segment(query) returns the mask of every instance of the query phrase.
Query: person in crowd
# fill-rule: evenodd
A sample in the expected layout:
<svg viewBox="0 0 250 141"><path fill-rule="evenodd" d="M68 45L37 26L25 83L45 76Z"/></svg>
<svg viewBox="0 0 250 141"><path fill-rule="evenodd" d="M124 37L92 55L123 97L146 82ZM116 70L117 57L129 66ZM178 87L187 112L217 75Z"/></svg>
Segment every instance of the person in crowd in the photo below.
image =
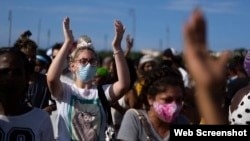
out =
<svg viewBox="0 0 250 141"><path fill-rule="evenodd" d="M126 48L127 46L125 53L124 52L125 57L129 57L132 47L133 49L134 42L134 38L130 38L132 37L128 34L126 37Z"/></svg>
<svg viewBox="0 0 250 141"><path fill-rule="evenodd" d="M112 64L111 64L113 60L113 57L111 56L107 56L103 58L101 66L108 69L109 70L110 70L110 66L112 66Z"/></svg>
<svg viewBox="0 0 250 141"><path fill-rule="evenodd" d="M228 120L229 124L234 125L250 125L250 90L250 85L248 85L243 88L242 88L238 91L236 93L232 99L231 103L228 110L229 112L228 116Z"/></svg>
<svg viewBox="0 0 250 141"><path fill-rule="evenodd" d="M173 63L173 62L175 59L175 57L171 49L172 48L168 48L164 50L161 56L161 60L160 64L161 66L172 67Z"/></svg>
<svg viewBox="0 0 250 141"><path fill-rule="evenodd" d="M158 63L156 58L153 56L149 55L145 55L141 57L138 65L138 71L139 71L138 75L140 78L141 74L143 76L145 72L147 72L154 69L158 67Z"/></svg>
<svg viewBox="0 0 250 141"><path fill-rule="evenodd" d="M180 54L175 53L176 51L172 48L168 48L163 51L163 52L160 59L160 62L159 66L162 67L169 67L174 68L179 70L182 75L183 81L184 81L185 93L183 101L182 115L183 114L188 117L190 121L192 124L196 124L200 123L200 116L197 110L197 107L195 103L194 96L194 87L192 87L189 74L185 68L183 60L183 56Z"/></svg>
<svg viewBox="0 0 250 141"><path fill-rule="evenodd" d="M139 63L137 69L137 76L138 76L136 81L134 85L134 92L139 96L141 94L142 88L144 84L144 77L146 72L147 74L147 72L157 68L158 67L158 63L155 57L154 57L150 55L145 55L140 58Z"/></svg>
<svg viewBox="0 0 250 141"><path fill-rule="evenodd" d="M68 56L67 58L64 62L62 68L63 66L63 71L60 79L64 82L69 83L73 83L73 77L71 72L69 68L69 65L70 59ZM51 57L53 61L54 59L61 48L63 44L64 43L55 43L52 47L52 52Z"/></svg>
<svg viewBox="0 0 250 141"><path fill-rule="evenodd" d="M167 67L168 68L161 68L149 71L145 77L145 82L143 86L141 95L138 102L142 105L137 109L129 109L125 114L123 118L122 122L117 138L121 140L127 141L138 140L155 140L159 141L168 140L170 135L170 125L175 124L189 124L189 121L184 116L180 114L182 107L182 102L184 91L184 85L181 74L178 70Z"/></svg>
<svg viewBox="0 0 250 141"><path fill-rule="evenodd" d="M118 131L121 124L121 122L125 113L128 109L133 108L137 102L138 97L136 93L133 88L134 86L134 84L137 79L137 73L134 64L133 60L129 58L126 58L126 60L130 74L130 84L129 89L118 101L111 104L111 112L114 126L116 130L117 131ZM117 74L116 65L114 61L113 62L113 68L112 72L115 73L112 75L113 77L111 82L113 82L117 81Z"/></svg>
<svg viewBox="0 0 250 141"><path fill-rule="evenodd" d="M101 66L108 69L109 74L108 75L106 79L106 80L108 83L113 81L114 79L117 80L117 76L115 71L116 71L115 67L115 62L113 56L107 56L103 58ZM125 58L126 56L127 63L132 63L131 64L132 66L134 63L134 61L129 58L130 53L133 46L133 41L134 39L130 37L129 33L126 37L126 49L124 53ZM127 64L129 65L131 65L129 64ZM130 69L130 66L129 67Z"/></svg>
<svg viewBox="0 0 250 141"><path fill-rule="evenodd" d="M217 59L212 58L209 54L207 41L206 37L207 35L206 26L206 22L205 17L201 9L197 8L192 13L189 19L185 24L183 29L184 47L183 52L184 50L184 59L189 73L191 77L195 84L195 99L199 112L201 116L204 120L203 124L227 124L227 118L225 113L225 109L223 109L222 104L222 99L225 94L226 76L226 66L231 54L227 51L222 53Z"/></svg>
<svg viewBox="0 0 250 141"><path fill-rule="evenodd" d="M54 110L55 110L55 105L54 103L50 103L51 99L51 95L49 90L48 87L46 79L46 75L35 71L36 59L36 51L38 47L35 41L34 41L29 37L33 34L28 30L21 34L21 35L16 41L14 44L14 48L23 52L27 57L29 61L29 70L30 68L29 78L30 78L28 90L26 97L26 99L27 103L28 103L34 107L40 108L50 113Z"/></svg>
<svg viewBox="0 0 250 141"><path fill-rule="evenodd" d="M50 57L45 54L45 51L44 53L41 49L41 51L38 51L36 54L36 59L34 71L39 73L47 75L46 74L48 69L50 65L51 61Z"/></svg>
<svg viewBox="0 0 250 141"><path fill-rule="evenodd" d="M244 56L240 57L241 56L234 56L229 62L227 66L228 73L226 89L226 93L224 105L227 110L228 108L231 103L231 101L233 97L236 93L239 90L244 87L248 85L249 81L249 77L247 77L246 70L245 72L243 64L244 62ZM242 75L243 74L245 75Z"/></svg>
<svg viewBox="0 0 250 141"><path fill-rule="evenodd" d="M20 51L15 49L11 47L12 48L0 48L0 132L0 138L2 141L17 140L42 141L52 141L54 138L51 121L48 113L38 108L34 108L27 105L24 100L28 89L29 75L30 72L28 60L25 54Z"/></svg>
<svg viewBox="0 0 250 141"><path fill-rule="evenodd" d="M191 87L190 80L188 73L185 68L183 64L183 59L181 55L175 55L173 50L175 49L172 48L168 48L164 50L161 56L159 67L160 66L173 67L178 69L181 73L183 78L184 84L184 85L186 88L190 88Z"/></svg>
<svg viewBox="0 0 250 141"><path fill-rule="evenodd" d="M94 76L93 82L92 80L93 85L101 85L108 84L108 82L109 70L105 67L98 67L96 71L95 78Z"/></svg>
<svg viewBox="0 0 250 141"><path fill-rule="evenodd" d="M111 104L111 113L113 125L116 134L119 130L119 128L123 117L126 111L130 108L134 107L135 104L137 100L137 95L133 88L134 84L137 79L137 74L134 63L134 60L133 60L129 57L131 50L133 46L133 38L131 38L129 34L126 37L126 49L124 53L125 58L127 63L130 74L130 83L129 90L117 101ZM108 71L108 73L104 73L107 75L100 76L99 74L99 82L103 84L110 84L117 81L118 80L116 67L116 63L113 56L106 56L103 61L102 64L103 67L100 69L105 70L106 67ZM96 71L98 72L98 71L100 68Z"/></svg>
<svg viewBox="0 0 250 141"><path fill-rule="evenodd" d="M137 79L137 74L134 63L134 60L129 57L130 52L133 45L133 38L130 38L130 37L129 33L126 37L126 45L127 49L124 54L126 58L126 60L130 74L130 86L128 92L125 93L118 101L111 104L111 112L113 123L114 126L116 131L118 131L122 120L123 116L128 109L134 107L135 104L137 100L137 95L133 88L134 84ZM99 83L106 84L110 84L117 81L118 77L117 76L116 64L114 58L110 56L108 56L104 58L103 63L102 62L103 67L98 68L97 71L96 77L94 82L96 83L98 81Z"/></svg>
<svg viewBox="0 0 250 141"><path fill-rule="evenodd" d="M248 84L248 85L244 87L237 91L235 95L233 97L230 104L229 108L228 112L229 111L228 119L230 124L235 125L250 125L250 84ZM250 52L248 51L244 58L243 66L246 73L249 79L250 73Z"/></svg>
<svg viewBox="0 0 250 141"><path fill-rule="evenodd" d="M72 46L74 39L72 31L70 28L70 21L69 17L66 17L63 22L64 39L65 39L62 47L56 56L51 65L47 74L47 82L52 95L57 102L58 113L59 117L58 126L58 139L67 141L70 140L103 140L105 137L105 129L107 125L107 120L104 109L100 102L97 86L92 85L92 80L96 73L97 61L97 56L93 46L85 46L86 42L81 42L82 38L79 38L76 49L71 54L71 61L70 68L74 76L74 83L72 84L63 83L60 79L60 75L62 74L62 66ZM117 66L118 80L112 84L102 86L105 96L110 103L117 101L128 90L130 82L128 67L121 47L121 43L125 29L121 21L115 20L114 24L115 32L115 36L112 43L114 54L113 53Z"/></svg>

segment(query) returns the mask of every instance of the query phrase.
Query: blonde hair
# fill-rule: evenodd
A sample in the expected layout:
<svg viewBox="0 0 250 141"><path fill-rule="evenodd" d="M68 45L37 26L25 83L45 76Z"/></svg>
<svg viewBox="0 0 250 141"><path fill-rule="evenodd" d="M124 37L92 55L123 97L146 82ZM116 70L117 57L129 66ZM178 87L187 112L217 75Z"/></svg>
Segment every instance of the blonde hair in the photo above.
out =
<svg viewBox="0 0 250 141"><path fill-rule="evenodd" d="M92 41L90 37L86 35L81 35L83 36L80 36L77 42L77 48L82 47L87 47L94 48L92 42Z"/></svg>
<svg viewBox="0 0 250 141"><path fill-rule="evenodd" d="M76 48L70 55L70 59L72 62L74 58L75 59L78 55L79 53L80 52L86 49L92 51L95 55L97 58L97 55L94 49L94 46L93 46L91 38L87 35L81 35L78 39L77 43Z"/></svg>
<svg viewBox="0 0 250 141"><path fill-rule="evenodd" d="M79 55L79 54L85 50L88 50L92 52L92 54L93 52L96 59L98 58L98 57L94 49L89 47L78 47L80 48L76 48L73 52L70 57L70 64L71 64L76 61L75 60ZM73 79L74 80L76 80L76 76L75 72L71 70ZM71 67L69 68L71 69Z"/></svg>
<svg viewBox="0 0 250 141"><path fill-rule="evenodd" d="M94 53L94 54L97 59L97 55L94 49L89 47L78 47L80 48L76 48L71 55L70 59L72 59L69 61L74 61L75 58L78 57L81 52L85 50L88 50Z"/></svg>

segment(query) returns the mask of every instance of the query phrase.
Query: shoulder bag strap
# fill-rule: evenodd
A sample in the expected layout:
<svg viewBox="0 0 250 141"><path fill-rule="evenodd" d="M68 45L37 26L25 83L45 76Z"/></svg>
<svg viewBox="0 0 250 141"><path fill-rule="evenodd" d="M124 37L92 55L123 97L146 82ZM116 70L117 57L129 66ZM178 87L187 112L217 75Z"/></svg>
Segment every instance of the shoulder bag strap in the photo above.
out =
<svg viewBox="0 0 250 141"><path fill-rule="evenodd" d="M107 121L108 124L111 125L113 124L111 113L111 107L105 95L102 85L98 85L97 87L98 91L98 95L100 99L102 105L106 115Z"/></svg>
<svg viewBox="0 0 250 141"><path fill-rule="evenodd" d="M152 141L152 135L150 130L150 126L146 118L143 114L143 112L142 114L139 110L133 109L137 115L140 121L146 132L147 136L147 141Z"/></svg>

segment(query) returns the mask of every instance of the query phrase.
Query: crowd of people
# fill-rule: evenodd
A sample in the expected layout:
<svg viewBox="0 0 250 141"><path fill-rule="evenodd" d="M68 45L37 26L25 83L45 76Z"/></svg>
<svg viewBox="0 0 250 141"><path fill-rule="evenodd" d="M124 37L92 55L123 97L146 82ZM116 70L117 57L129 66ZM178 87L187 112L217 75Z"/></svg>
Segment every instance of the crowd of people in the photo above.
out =
<svg viewBox="0 0 250 141"><path fill-rule="evenodd" d="M29 37L33 34L27 30L18 38L13 46L0 48L0 140L7 140L50 141L54 140L63 141L70 141L119 140L128 141L147 140L168 141L170 137L170 127L175 124L184 125L198 125L202 124L217 125L250 125L250 87L249 83L250 69L250 51L241 56L233 56L231 52L226 51L217 56L212 55L209 51L207 39L206 19L203 12L198 8L193 11L183 27L183 54L176 55L169 47L159 56L145 54L137 61L129 57L133 46L133 38L128 35L126 37L126 48L123 52L122 44L125 28L120 20L114 20L114 37L112 43L113 55L101 59L96 51L92 39L87 35L82 35L75 41L69 17L65 17L62 23L64 38L63 42L54 44L49 55L43 52L39 52L39 46Z"/></svg>

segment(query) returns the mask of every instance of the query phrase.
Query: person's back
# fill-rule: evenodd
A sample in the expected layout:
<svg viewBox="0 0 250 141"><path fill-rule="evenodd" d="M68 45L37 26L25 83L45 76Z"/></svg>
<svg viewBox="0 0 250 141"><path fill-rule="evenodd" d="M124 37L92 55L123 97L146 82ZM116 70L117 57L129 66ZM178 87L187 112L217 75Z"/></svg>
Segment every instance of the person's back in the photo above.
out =
<svg viewBox="0 0 250 141"><path fill-rule="evenodd" d="M0 51L0 103L0 122L1 138L3 141L16 140L34 140L38 141L42 140L46 141L47 140L53 140L53 135L52 124L48 114L40 109L29 107L24 101L25 96L25 92L27 91L29 78L28 75L29 74L28 67L28 61L26 57L22 52L18 51L13 48L1 48Z"/></svg>

